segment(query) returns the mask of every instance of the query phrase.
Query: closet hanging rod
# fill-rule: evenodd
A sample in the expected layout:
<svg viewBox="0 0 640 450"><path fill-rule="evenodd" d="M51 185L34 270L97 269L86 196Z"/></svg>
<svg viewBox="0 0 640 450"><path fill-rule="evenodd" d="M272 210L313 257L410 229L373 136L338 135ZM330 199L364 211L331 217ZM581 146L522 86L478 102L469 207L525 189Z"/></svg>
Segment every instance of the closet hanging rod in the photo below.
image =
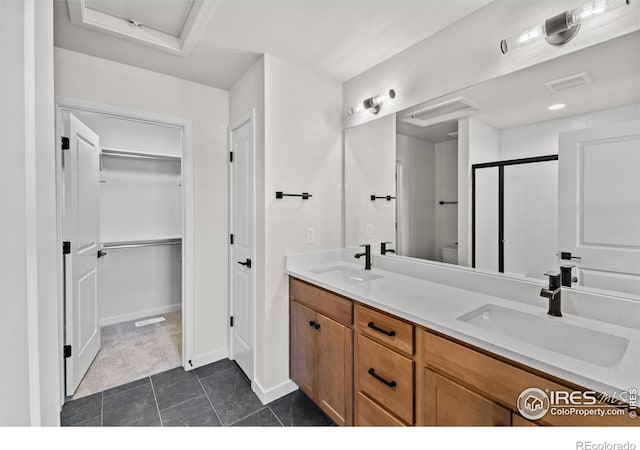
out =
<svg viewBox="0 0 640 450"><path fill-rule="evenodd" d="M159 154L153 153L139 152L135 151L112 148L101 147L102 152L100 153L104 156L123 158L152 160L170 161L181 162L181 156Z"/></svg>
<svg viewBox="0 0 640 450"><path fill-rule="evenodd" d="M103 242L103 249L117 249L132 248L145 247L165 245L175 245L183 243L181 238L168 238L166 239L144 240L121 241L115 242Z"/></svg>

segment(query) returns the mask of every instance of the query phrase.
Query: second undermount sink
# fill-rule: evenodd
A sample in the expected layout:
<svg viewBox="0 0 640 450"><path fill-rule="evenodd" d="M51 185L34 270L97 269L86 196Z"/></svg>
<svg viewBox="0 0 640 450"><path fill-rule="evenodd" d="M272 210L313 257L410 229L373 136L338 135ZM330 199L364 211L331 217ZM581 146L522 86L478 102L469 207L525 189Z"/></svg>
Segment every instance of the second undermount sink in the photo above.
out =
<svg viewBox="0 0 640 450"><path fill-rule="evenodd" d="M457 320L494 332L549 350L587 362L604 367L614 367L622 360L630 341L626 338L579 326L564 323L562 318L556 318L531 314L495 305L488 304L457 318Z"/></svg>
<svg viewBox="0 0 640 450"><path fill-rule="evenodd" d="M310 271L317 274L323 274L337 281L341 281L348 284L353 284L383 278L383 276L366 271L363 269L360 270L345 266L333 266Z"/></svg>

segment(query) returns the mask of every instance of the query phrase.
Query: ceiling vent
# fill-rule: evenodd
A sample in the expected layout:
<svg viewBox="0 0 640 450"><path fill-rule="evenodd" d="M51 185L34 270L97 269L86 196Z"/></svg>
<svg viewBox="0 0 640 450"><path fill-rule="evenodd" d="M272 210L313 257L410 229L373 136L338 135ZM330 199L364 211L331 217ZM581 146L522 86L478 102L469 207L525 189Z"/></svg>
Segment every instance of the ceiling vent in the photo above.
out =
<svg viewBox="0 0 640 450"><path fill-rule="evenodd" d="M480 111L480 108L464 97L458 97L440 103L427 106L421 106L412 110L401 117L399 120L403 122L422 127L428 126L452 120L459 119L470 116Z"/></svg>
<svg viewBox="0 0 640 450"><path fill-rule="evenodd" d="M572 75L544 83L545 86L552 92L560 92L569 89L575 88L586 85L591 84L592 82L591 78L587 72L583 72L576 74Z"/></svg>

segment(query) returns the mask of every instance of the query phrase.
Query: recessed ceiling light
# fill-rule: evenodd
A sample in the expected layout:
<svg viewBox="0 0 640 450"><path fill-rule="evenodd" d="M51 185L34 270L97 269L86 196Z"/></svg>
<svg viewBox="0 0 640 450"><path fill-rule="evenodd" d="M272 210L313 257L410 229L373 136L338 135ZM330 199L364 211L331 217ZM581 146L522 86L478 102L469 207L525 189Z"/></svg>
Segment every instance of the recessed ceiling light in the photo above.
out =
<svg viewBox="0 0 640 450"><path fill-rule="evenodd" d="M566 105L564 104L558 103L560 104L555 104L548 106L548 108L547 109L551 111L559 110L565 108Z"/></svg>

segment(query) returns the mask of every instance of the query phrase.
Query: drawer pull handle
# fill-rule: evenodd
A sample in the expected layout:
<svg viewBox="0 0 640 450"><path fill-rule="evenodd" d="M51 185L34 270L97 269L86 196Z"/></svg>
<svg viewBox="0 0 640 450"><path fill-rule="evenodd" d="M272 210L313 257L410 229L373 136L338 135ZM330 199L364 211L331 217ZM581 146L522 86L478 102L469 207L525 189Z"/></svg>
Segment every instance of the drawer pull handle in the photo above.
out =
<svg viewBox="0 0 640 450"><path fill-rule="evenodd" d="M370 368L367 373L379 381L392 388L397 386L397 385L396 381L388 381L382 377L375 373L375 372L374 368Z"/></svg>
<svg viewBox="0 0 640 450"><path fill-rule="evenodd" d="M375 322L369 322L367 326L372 329L388 336L392 337L396 335L396 332L392 330L393 331L387 331L381 328L377 327L374 323Z"/></svg>

